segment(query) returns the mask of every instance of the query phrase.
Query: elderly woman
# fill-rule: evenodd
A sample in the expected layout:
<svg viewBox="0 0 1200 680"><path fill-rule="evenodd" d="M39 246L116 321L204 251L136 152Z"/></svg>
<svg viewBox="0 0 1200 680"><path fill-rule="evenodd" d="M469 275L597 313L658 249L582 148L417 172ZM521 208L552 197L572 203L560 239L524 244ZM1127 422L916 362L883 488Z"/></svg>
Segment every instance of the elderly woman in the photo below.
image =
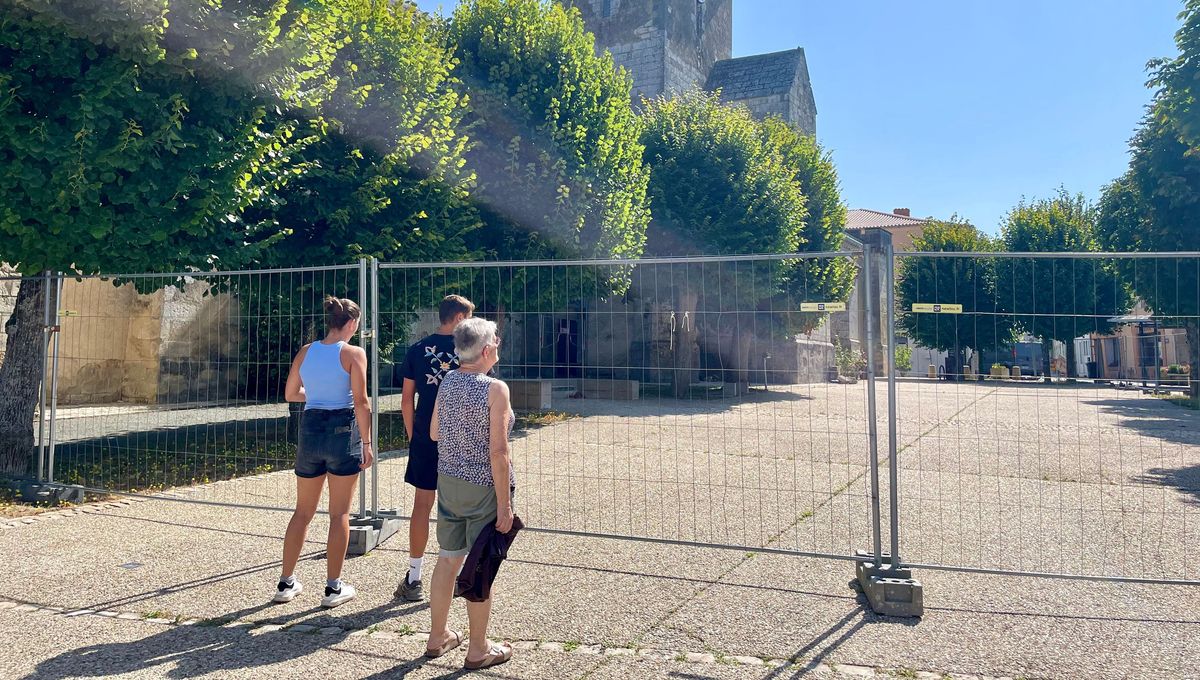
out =
<svg viewBox="0 0 1200 680"><path fill-rule="evenodd" d="M461 366L445 376L436 399L430 437L438 443L437 522L436 534L441 551L433 574L430 596L432 623L426 657L439 657L462 644L462 634L448 628L448 618L457 574L481 530L491 522L501 534L511 530L514 519L512 504L515 481L509 453L509 435L514 422L508 385L486 374L497 362L500 343L495 322L468 317L453 330L454 344ZM495 644L486 637L491 608L490 601L466 603L470 629L465 667L474 670L508 662L513 652L509 644Z"/></svg>

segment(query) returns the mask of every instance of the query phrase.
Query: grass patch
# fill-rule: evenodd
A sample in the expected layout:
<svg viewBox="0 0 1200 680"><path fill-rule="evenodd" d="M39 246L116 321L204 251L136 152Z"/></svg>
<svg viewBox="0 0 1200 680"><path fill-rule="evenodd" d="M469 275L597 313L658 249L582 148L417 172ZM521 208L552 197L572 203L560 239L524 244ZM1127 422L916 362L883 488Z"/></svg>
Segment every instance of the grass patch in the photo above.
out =
<svg viewBox="0 0 1200 680"><path fill-rule="evenodd" d="M909 668L901 668L894 670L890 673L893 677L913 680L917 677L916 670Z"/></svg>
<svg viewBox="0 0 1200 680"><path fill-rule="evenodd" d="M516 428L531 429L557 424L579 417L577 415L556 411L534 411L517 415Z"/></svg>
<svg viewBox="0 0 1200 680"><path fill-rule="evenodd" d="M221 627L233 622L235 617L218 617L214 618L202 619L195 624L196 627Z"/></svg>
<svg viewBox="0 0 1200 680"><path fill-rule="evenodd" d="M1200 410L1200 400L1185 396L1179 395L1168 395L1166 396L1161 396L1160 398L1177 405L1192 410Z"/></svg>
<svg viewBox="0 0 1200 680"><path fill-rule="evenodd" d="M564 651L569 652L573 652L580 647L580 643L577 641L568 641L563 644Z"/></svg>
<svg viewBox="0 0 1200 680"><path fill-rule="evenodd" d="M401 625L397 631L398 634L404 636L414 635L415 631L409 624L405 624Z"/></svg>
<svg viewBox="0 0 1200 680"><path fill-rule="evenodd" d="M165 612L154 610L156 611L152 611L144 613L142 617L144 619L159 619L166 618L170 615Z"/></svg>

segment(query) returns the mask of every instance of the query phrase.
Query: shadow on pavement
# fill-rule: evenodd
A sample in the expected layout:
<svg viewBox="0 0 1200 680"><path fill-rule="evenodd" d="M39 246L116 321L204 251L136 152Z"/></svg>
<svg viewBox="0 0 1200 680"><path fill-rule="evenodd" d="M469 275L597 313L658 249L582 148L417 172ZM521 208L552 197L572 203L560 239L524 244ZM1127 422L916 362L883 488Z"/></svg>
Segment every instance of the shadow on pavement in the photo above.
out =
<svg viewBox="0 0 1200 680"><path fill-rule="evenodd" d="M1200 412L1193 411L1161 399L1149 397L1142 399L1111 399L1087 401L1084 404L1102 407L1104 413L1120 416L1119 427L1130 428L1143 435L1187 446L1200 446Z"/></svg>
<svg viewBox="0 0 1200 680"><path fill-rule="evenodd" d="M1154 468L1147 470L1145 474L1135 478L1138 483L1147 484L1153 484L1172 487L1187 495L1187 503L1200 506L1200 464L1179 468Z"/></svg>
<svg viewBox="0 0 1200 680"><path fill-rule="evenodd" d="M279 638L247 641L249 633L208 626L203 623L192 626L169 625L163 632L136 641L96 644L68 651L41 663L24 680L44 680L72 677L103 677L128 673L151 671L167 678L187 678L216 673L227 673L232 677L239 677L242 671L300 659L319 650L330 648L346 639L351 631L343 630L335 634L289 634L284 640ZM389 603L355 616L384 621L402 613L393 610L394 604ZM212 623L239 619L274 607L269 602L226 614ZM318 627L336 625L336 619L320 617L304 623ZM427 660L422 656L403 664L409 670L422 666ZM296 619L314 613L311 609L290 614L287 619ZM361 651L345 652L363 656ZM387 677L399 677L390 672ZM157 668L170 664L171 668Z"/></svg>

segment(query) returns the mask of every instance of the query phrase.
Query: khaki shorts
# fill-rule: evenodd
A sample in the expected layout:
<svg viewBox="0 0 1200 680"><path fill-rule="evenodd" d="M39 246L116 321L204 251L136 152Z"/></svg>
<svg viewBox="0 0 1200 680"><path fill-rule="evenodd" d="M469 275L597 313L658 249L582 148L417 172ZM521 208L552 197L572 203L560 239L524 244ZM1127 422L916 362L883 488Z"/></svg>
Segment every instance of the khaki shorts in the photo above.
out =
<svg viewBox="0 0 1200 680"><path fill-rule="evenodd" d="M467 555L484 527L495 523L497 515L497 500L494 487L473 484L455 477L439 474L437 485L437 523L436 534L442 557L461 557Z"/></svg>

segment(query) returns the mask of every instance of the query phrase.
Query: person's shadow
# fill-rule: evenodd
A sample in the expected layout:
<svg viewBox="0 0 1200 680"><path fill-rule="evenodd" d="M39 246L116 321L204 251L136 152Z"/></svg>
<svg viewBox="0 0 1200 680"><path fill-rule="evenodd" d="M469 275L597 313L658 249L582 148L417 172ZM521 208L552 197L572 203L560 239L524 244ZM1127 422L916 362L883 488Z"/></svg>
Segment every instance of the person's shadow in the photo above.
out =
<svg viewBox="0 0 1200 680"><path fill-rule="evenodd" d="M170 625L163 632L129 642L103 643L66 651L39 664L24 680L44 680L72 677L101 677L150 670L164 678L189 678L225 671L236 677L242 671L299 659L345 640L352 631L344 629L336 634L271 632L258 634L256 640L249 640L250 633L232 631L217 625L229 621L236 621L273 608L273 604L265 603L227 614L219 619L188 626ZM389 602L373 609L351 615L355 623L383 621L425 608L425 603L411 605ZM312 615L321 608L313 608L270 619L281 625ZM305 620L304 624L319 627L338 625L338 619L326 615ZM422 657L408 661L402 667L417 668L427 660ZM388 656L388 662L405 661ZM286 640L272 637L285 634Z"/></svg>

